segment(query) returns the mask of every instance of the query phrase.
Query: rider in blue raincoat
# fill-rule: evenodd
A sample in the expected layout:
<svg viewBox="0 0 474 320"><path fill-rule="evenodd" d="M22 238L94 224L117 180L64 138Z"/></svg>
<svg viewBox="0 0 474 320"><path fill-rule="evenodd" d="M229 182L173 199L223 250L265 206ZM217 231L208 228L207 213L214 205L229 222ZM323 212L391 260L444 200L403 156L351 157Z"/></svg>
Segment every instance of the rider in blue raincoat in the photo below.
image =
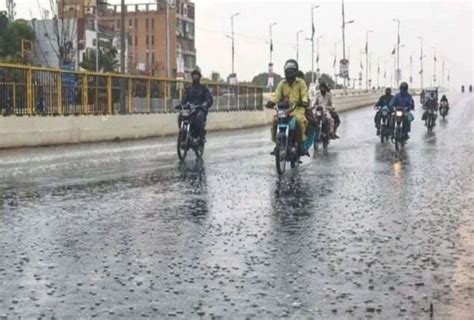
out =
<svg viewBox="0 0 474 320"><path fill-rule="evenodd" d="M399 87L400 91L394 97L391 101L389 106L391 109L395 109L398 107L403 107L404 111L408 113L408 115L405 119L405 126L407 129L406 134L406 139L410 138L408 134L411 130L411 122L415 119L411 111L414 111L415 107L414 101L412 97L408 92L408 85L406 82L402 82Z"/></svg>

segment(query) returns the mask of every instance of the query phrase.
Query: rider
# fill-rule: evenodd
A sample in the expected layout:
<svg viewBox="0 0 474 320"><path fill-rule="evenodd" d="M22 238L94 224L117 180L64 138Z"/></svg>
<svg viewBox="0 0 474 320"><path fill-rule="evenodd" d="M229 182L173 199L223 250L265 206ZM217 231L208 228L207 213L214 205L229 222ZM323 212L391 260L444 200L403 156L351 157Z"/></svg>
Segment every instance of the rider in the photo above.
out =
<svg viewBox="0 0 474 320"><path fill-rule="evenodd" d="M339 138L336 134L337 129L340 123L339 115L335 112L335 108L333 104L333 99L328 86L325 82L321 82L319 86L320 91L317 95L313 105L313 108L320 106L324 107L326 119L328 123L330 130L329 134L332 139Z"/></svg>
<svg viewBox="0 0 474 320"><path fill-rule="evenodd" d="M431 93L428 99L425 104L426 107L422 117L423 122L425 120L426 120L428 113L431 110L437 111L438 109L438 103L434 92L431 92Z"/></svg>
<svg viewBox="0 0 474 320"><path fill-rule="evenodd" d="M199 108L197 111L194 124L199 132L201 139L201 143L204 143L206 135L206 121L208 110L213 104L213 99L211 94L208 88L201 84L201 79L202 75L199 69L194 69L191 74L192 78L192 84L186 89L183 97L180 106L182 106L188 103L199 106ZM181 117L179 117L179 126L181 126Z"/></svg>
<svg viewBox="0 0 474 320"><path fill-rule="evenodd" d="M286 60L284 67L285 78L280 82L276 89L272 100L267 103L266 108L273 108L277 103L284 102L289 102L291 114L295 117L297 126L296 139L301 147L303 142L306 139L305 134L307 126L307 120L305 115L306 109L309 105L308 90L304 79L298 78L298 73L299 67L297 61L293 59ZM278 124L278 118L274 117L271 130L271 138L274 143L276 140L276 128Z"/></svg>
<svg viewBox="0 0 474 320"><path fill-rule="evenodd" d="M381 113L381 109L385 106L389 107L390 103L394 96L391 93L391 89L392 88L388 87L385 90L385 95L382 95L379 99L375 106L376 107L378 108L374 118L375 125L377 129L377 135L380 135L380 129Z"/></svg>
<svg viewBox="0 0 474 320"><path fill-rule="evenodd" d="M472 84L470 84L469 87L469 91L471 94L472 90Z"/></svg>
<svg viewBox="0 0 474 320"><path fill-rule="evenodd" d="M449 102L445 94L444 93L440 101L441 103L445 102L446 104L446 115L448 114L449 110Z"/></svg>
<svg viewBox="0 0 474 320"><path fill-rule="evenodd" d="M408 92L408 85L406 82L402 82L399 88L400 92L396 94L388 106L393 110L397 107L401 107L405 109L405 112L413 111L415 107L413 98ZM413 121L413 115L404 118L405 126L407 129L405 133L405 139L410 139L408 134L411 130L411 121Z"/></svg>

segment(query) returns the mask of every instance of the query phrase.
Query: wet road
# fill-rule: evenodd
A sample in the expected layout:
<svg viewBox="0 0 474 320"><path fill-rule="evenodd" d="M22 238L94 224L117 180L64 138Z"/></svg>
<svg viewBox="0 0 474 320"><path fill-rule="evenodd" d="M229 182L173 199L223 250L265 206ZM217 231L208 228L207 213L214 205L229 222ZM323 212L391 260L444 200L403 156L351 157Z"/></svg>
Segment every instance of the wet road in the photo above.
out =
<svg viewBox="0 0 474 320"><path fill-rule="evenodd" d="M474 310L474 260L473 169L472 165L474 96L452 94L452 109L447 121L439 123L432 135L427 135L418 110L411 138L404 153L397 157L392 145L381 145L375 135L372 122L373 109L367 108L342 114L341 140L330 145L329 154L306 158L300 168L278 179L271 156L268 128L210 134L203 164L190 158L181 166L176 159L174 138L19 150L0 151L0 317L17 318L106 318L263 319L286 317L293 319L430 319L473 319L468 310Z"/></svg>

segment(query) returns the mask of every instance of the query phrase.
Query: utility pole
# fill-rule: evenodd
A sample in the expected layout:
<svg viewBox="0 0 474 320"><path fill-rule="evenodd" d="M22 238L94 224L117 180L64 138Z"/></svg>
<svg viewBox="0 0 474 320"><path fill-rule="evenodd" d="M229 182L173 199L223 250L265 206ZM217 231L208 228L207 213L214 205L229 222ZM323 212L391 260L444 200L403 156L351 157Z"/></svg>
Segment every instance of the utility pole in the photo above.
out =
<svg viewBox="0 0 474 320"><path fill-rule="evenodd" d="M412 87L413 77L412 61L412 57L413 53L411 53L410 56L410 77L409 81L410 83L410 87Z"/></svg>
<svg viewBox="0 0 474 320"><path fill-rule="evenodd" d="M299 34L303 32L303 30L299 30L296 34L296 60L299 64Z"/></svg>
<svg viewBox="0 0 474 320"><path fill-rule="evenodd" d="M312 65L311 74L311 81L313 84L315 80L314 77L314 38L315 34L314 15L314 9L319 8L319 5L313 5L311 8L311 26L312 24L311 43L312 47L311 48L311 61L312 59L311 67ZM319 48L318 50L318 55L319 53Z"/></svg>
<svg viewBox="0 0 474 320"><path fill-rule="evenodd" d="M420 74L420 82L421 90L423 90L423 80L424 76L423 63L423 37L418 37L418 40L419 38L421 42L420 61L420 67L421 65Z"/></svg>
<svg viewBox="0 0 474 320"><path fill-rule="evenodd" d="M317 68L316 72L317 70L317 79L315 80L319 80L320 76L319 59L320 61L320 52L319 39L323 37L322 35L317 38Z"/></svg>
<svg viewBox="0 0 474 320"><path fill-rule="evenodd" d="M269 27L270 33L270 64L274 63L273 62L272 58L273 52L273 42L272 33L273 25L274 27L277 23L275 22L273 23L271 23Z"/></svg>
<svg viewBox="0 0 474 320"><path fill-rule="evenodd" d="M169 0L166 0L166 56L167 62L166 77L169 79L171 75L170 72L170 41L169 22L169 7L170 5Z"/></svg>
<svg viewBox="0 0 474 320"><path fill-rule="evenodd" d="M380 57L378 57L377 64L377 89L380 89Z"/></svg>
<svg viewBox="0 0 474 320"><path fill-rule="evenodd" d="M345 28L346 24L349 24L354 22L354 20L351 20L347 22L345 20L344 1L345 0L342 0L342 32L343 50L343 58L344 62L346 60L345 47ZM347 84L347 77L346 75L342 75L344 79L344 90L346 90Z"/></svg>
<svg viewBox="0 0 474 320"><path fill-rule="evenodd" d="M126 9L125 4L125 0L121 0L121 9L120 32L120 60L121 66L120 64L121 73L125 75L125 52L126 48L125 37L125 13ZM122 114L125 113L125 82L124 78L121 78L121 82L120 103L120 111Z"/></svg>
<svg viewBox="0 0 474 320"><path fill-rule="evenodd" d="M442 73L441 86L444 87L444 82L445 66L445 59L443 56L442 65Z"/></svg>
<svg viewBox="0 0 474 320"><path fill-rule="evenodd" d="M233 13L235 14L231 15L231 34L232 50L232 75L236 74L235 73L235 43L234 24L234 18L240 14L238 13Z"/></svg>
<svg viewBox="0 0 474 320"><path fill-rule="evenodd" d="M437 82L436 75L436 64L437 60L436 55L436 49L435 47L431 47L434 49L434 66L433 81L433 86L436 86L436 80Z"/></svg>
<svg viewBox="0 0 474 320"><path fill-rule="evenodd" d="M96 72L99 72L99 30L98 23L99 5L99 1L101 0L96 0L95 17L94 25L96 33L96 62Z"/></svg>
<svg viewBox="0 0 474 320"><path fill-rule="evenodd" d="M370 89L369 88L369 67L368 69L369 63L369 57L368 40L368 36L372 31L373 30L368 30L366 33L366 46L365 50L366 58L366 90Z"/></svg>
<svg viewBox="0 0 474 320"><path fill-rule="evenodd" d="M398 29L397 36L397 50L396 69L396 73L395 71L396 77L396 82L397 86L398 86L401 80L400 60L400 19L396 18L398 19L393 19L393 21L397 22L398 26L397 31Z"/></svg>

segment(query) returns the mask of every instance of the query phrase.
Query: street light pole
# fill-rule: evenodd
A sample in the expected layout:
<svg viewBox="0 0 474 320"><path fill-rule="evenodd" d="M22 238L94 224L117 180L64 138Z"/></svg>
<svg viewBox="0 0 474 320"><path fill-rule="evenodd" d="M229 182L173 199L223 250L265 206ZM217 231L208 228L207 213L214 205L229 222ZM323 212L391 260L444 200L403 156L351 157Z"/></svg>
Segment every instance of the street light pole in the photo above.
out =
<svg viewBox="0 0 474 320"><path fill-rule="evenodd" d="M319 5L313 5L311 8L311 26L312 24L311 43L312 47L311 48L311 57L312 61L311 66L312 66L311 73L311 81L313 84L315 80L314 77L314 37L315 33L314 18L314 9L319 8ZM318 53L319 55L319 51L318 49Z"/></svg>
<svg viewBox="0 0 474 320"><path fill-rule="evenodd" d="M273 60L272 62L273 46L272 29L277 23L275 22L273 23L271 23L269 27L270 33L270 63L272 64Z"/></svg>
<svg viewBox="0 0 474 320"><path fill-rule="evenodd" d="M366 47L365 51L366 55L366 90L368 90L369 86L369 72L368 68L369 62L369 57L368 40L368 36L372 31L373 30L370 30L366 31Z"/></svg>
<svg viewBox="0 0 474 320"><path fill-rule="evenodd" d="M322 35L317 38L317 76L318 76L316 80L319 80L320 74L319 62L320 58L320 52L319 39L323 37Z"/></svg>
<svg viewBox="0 0 474 320"><path fill-rule="evenodd" d="M421 67L420 72L420 82L421 90L423 90L423 80L424 76L423 63L423 37L419 37L417 38L421 41L420 62Z"/></svg>
<svg viewBox="0 0 474 320"><path fill-rule="evenodd" d="M431 47L434 49L434 66L433 81L433 85L436 86L436 80L437 82L436 75L436 64L437 60L436 55L436 49L435 47Z"/></svg>
<svg viewBox="0 0 474 320"><path fill-rule="evenodd" d="M299 64L299 34L303 32L303 30L301 30L296 33L296 59Z"/></svg>
<svg viewBox="0 0 474 320"><path fill-rule="evenodd" d="M166 0L166 54L167 64L166 75L169 80L170 77L170 39L169 20L169 7L170 5L169 0Z"/></svg>
<svg viewBox="0 0 474 320"><path fill-rule="evenodd" d="M445 72L444 74L445 68L445 59L443 56L442 65L442 76L441 83L441 87L444 87L444 76Z"/></svg>
<svg viewBox="0 0 474 320"><path fill-rule="evenodd" d="M397 56L396 67L397 69L395 73L396 77L396 81L397 87L399 84L401 79L400 64L400 19L396 18L398 19L393 19L393 21L397 22L398 26L397 37Z"/></svg>
<svg viewBox="0 0 474 320"><path fill-rule="evenodd" d="M344 62L346 60L345 47L345 25L348 24L355 22L353 21L355 20L351 20L347 22L345 20L344 1L345 0L342 0L342 32L343 50L343 58ZM347 78L344 74L343 76L344 82L344 90L346 90L346 86L347 86L346 82Z"/></svg>
<svg viewBox="0 0 474 320"><path fill-rule="evenodd" d="M236 14L231 15L231 32L232 50L232 73L234 76L235 72L235 46L234 41L235 37L234 32L234 18L240 14L238 13L234 13Z"/></svg>

